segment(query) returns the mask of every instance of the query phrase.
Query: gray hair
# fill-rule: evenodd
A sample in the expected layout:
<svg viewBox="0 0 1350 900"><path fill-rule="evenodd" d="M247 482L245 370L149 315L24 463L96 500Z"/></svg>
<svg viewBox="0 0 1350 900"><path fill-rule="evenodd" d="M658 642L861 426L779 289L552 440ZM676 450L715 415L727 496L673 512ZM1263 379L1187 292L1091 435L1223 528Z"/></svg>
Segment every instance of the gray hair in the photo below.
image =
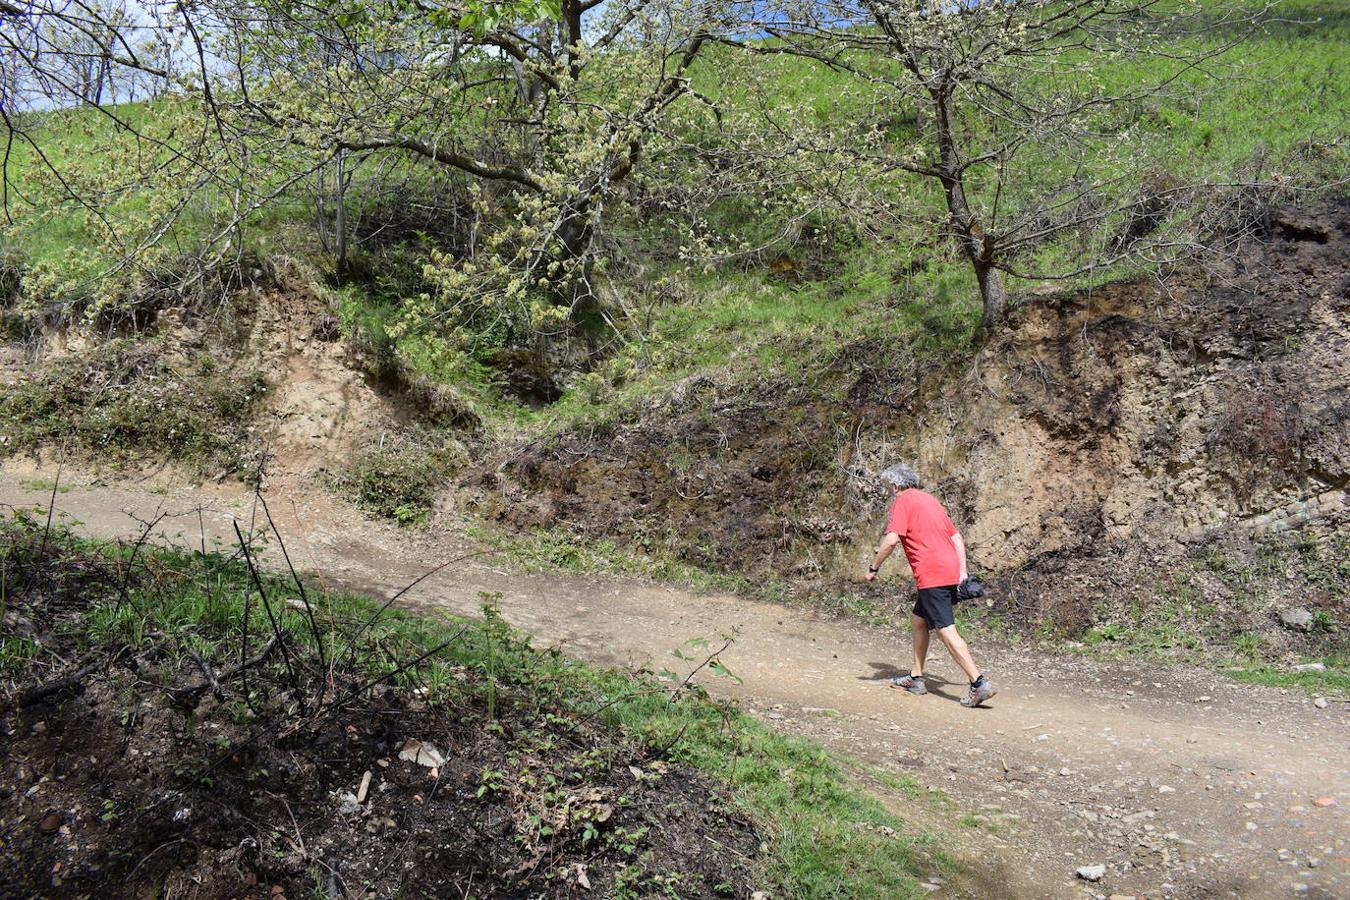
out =
<svg viewBox="0 0 1350 900"><path fill-rule="evenodd" d="M918 487L920 483L920 479L917 473L907 464L902 462L893 465L882 471L878 477L883 483L894 486L901 490Z"/></svg>

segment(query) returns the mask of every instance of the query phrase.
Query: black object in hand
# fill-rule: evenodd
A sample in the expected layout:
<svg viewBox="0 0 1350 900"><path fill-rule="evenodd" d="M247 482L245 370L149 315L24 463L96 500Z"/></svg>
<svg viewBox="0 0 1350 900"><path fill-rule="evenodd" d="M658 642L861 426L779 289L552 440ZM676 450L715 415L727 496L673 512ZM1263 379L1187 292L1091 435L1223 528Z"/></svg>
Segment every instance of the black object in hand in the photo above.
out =
<svg viewBox="0 0 1350 900"><path fill-rule="evenodd" d="M959 584L957 588L957 600L966 600L983 597L984 592L984 588L978 581L972 578L969 578Z"/></svg>

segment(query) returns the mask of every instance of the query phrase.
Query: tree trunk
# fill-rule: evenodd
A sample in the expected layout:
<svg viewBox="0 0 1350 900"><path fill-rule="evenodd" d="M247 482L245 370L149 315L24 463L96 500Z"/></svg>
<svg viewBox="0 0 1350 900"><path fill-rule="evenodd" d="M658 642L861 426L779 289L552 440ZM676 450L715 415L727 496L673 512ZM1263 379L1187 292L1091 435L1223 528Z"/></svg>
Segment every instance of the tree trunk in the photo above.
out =
<svg viewBox="0 0 1350 900"><path fill-rule="evenodd" d="M952 228L976 276L982 300L982 313L980 332L985 335L991 334L1002 320L1006 307L1006 289L1001 273L994 265L994 248L982 226L968 207L960 177L943 179Z"/></svg>
<svg viewBox="0 0 1350 900"><path fill-rule="evenodd" d="M964 190L963 172L956 144L956 132L948 103L948 94L940 88L931 93L934 109L933 124L938 147L938 177L942 184L953 230L974 270L981 294L982 303L981 334L988 336L1001 322L1006 306L1006 290L1001 273L994 265L995 245L967 201Z"/></svg>
<svg viewBox="0 0 1350 900"><path fill-rule="evenodd" d="M566 281L555 296L555 302L570 307L572 325L583 334L593 336L603 328L603 318L599 302L592 288L593 264L590 253L592 243L595 237L595 228L591 218L593 203L590 197L584 194L568 202L555 233L558 243L554 260L562 265L567 274Z"/></svg>
<svg viewBox="0 0 1350 900"><path fill-rule="evenodd" d="M1006 310L1006 288L1000 271L990 265L987 261L973 260L982 298L983 308L980 332L986 335L991 334L1001 322Z"/></svg>
<svg viewBox="0 0 1350 900"><path fill-rule="evenodd" d="M345 150L339 150L336 163L335 216L334 226L335 236L336 273L340 279L345 278L348 273L348 251L347 228L345 209L345 191L346 187L345 168Z"/></svg>

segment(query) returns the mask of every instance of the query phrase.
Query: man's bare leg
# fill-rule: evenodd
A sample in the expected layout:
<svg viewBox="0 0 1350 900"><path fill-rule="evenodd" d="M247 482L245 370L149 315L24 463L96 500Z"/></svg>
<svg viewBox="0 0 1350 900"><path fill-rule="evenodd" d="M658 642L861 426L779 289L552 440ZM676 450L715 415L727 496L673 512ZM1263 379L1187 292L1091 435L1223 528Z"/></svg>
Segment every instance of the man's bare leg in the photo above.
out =
<svg viewBox="0 0 1350 900"><path fill-rule="evenodd" d="M911 614L911 621L913 644L914 661L911 674L917 676L924 675L924 669L930 638L927 622L920 616Z"/></svg>
<svg viewBox="0 0 1350 900"><path fill-rule="evenodd" d="M973 683L980 677L981 671L974 661L968 646L957 630L954 624L937 630L940 640L944 643L952 657ZM925 635L925 647L927 642Z"/></svg>

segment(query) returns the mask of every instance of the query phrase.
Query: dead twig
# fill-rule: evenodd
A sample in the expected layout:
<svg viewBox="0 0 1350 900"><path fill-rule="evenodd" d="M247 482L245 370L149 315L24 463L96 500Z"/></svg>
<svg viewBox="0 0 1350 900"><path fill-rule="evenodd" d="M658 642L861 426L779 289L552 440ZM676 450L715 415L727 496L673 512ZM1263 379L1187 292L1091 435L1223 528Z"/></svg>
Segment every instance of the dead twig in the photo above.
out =
<svg viewBox="0 0 1350 900"><path fill-rule="evenodd" d="M297 588L302 603L319 658L321 670L327 673L328 667L324 642L303 582L294 568L279 530L276 525L261 489L257 487L256 494L261 504L269 527L276 538L291 576ZM316 703L321 703L325 694L326 677L320 681Z"/></svg>
<svg viewBox="0 0 1350 900"><path fill-rule="evenodd" d="M62 694L75 694L83 691L86 679L100 668L101 663L92 663L83 667L72 675L33 687L21 693L16 704L18 708L23 709L36 705L54 696Z"/></svg>
<svg viewBox="0 0 1350 900"><path fill-rule="evenodd" d="M280 642L284 662L289 680L298 700L303 708L305 701L303 689L299 681L290 652L282 636L280 625L272 609L270 602L262 585L260 575L254 563L246 542L236 520L233 525L242 552L252 580L271 625L276 640Z"/></svg>
<svg viewBox="0 0 1350 900"><path fill-rule="evenodd" d="M372 614L370 618L351 635L346 653L354 659L358 639L370 630L395 602L423 581L451 566L477 557L496 554L497 550L482 550L461 555L446 561L420 575L389 598Z"/></svg>
<svg viewBox="0 0 1350 900"><path fill-rule="evenodd" d="M189 649L187 652L189 657L199 668L206 680L204 685L209 687L214 695L219 699L223 694L221 686L210 663L201 657L195 650Z"/></svg>
<svg viewBox="0 0 1350 900"><path fill-rule="evenodd" d="M44 558L53 520L55 501L58 491L64 463L64 458L60 463L54 480L50 497L43 537L39 552L39 558Z"/></svg>
<svg viewBox="0 0 1350 900"><path fill-rule="evenodd" d="M123 602L135 606L131 600L129 590L130 582L138 555L148 540L151 533L168 515L167 511L157 510L157 515L148 522L142 521L143 528L132 548L132 552L126 564L126 569L122 572L118 587L119 595L114 611L120 611Z"/></svg>
<svg viewBox="0 0 1350 900"><path fill-rule="evenodd" d="M189 708L195 707L203 693L209 689L217 696L223 696L222 684L236 677L244 677L246 690L246 671L265 662L280 642L280 635L274 635L255 656L247 659L217 675L213 674L209 663L204 660L194 651L189 651L189 655L203 672L205 679L197 684L174 691L173 695L176 701Z"/></svg>

